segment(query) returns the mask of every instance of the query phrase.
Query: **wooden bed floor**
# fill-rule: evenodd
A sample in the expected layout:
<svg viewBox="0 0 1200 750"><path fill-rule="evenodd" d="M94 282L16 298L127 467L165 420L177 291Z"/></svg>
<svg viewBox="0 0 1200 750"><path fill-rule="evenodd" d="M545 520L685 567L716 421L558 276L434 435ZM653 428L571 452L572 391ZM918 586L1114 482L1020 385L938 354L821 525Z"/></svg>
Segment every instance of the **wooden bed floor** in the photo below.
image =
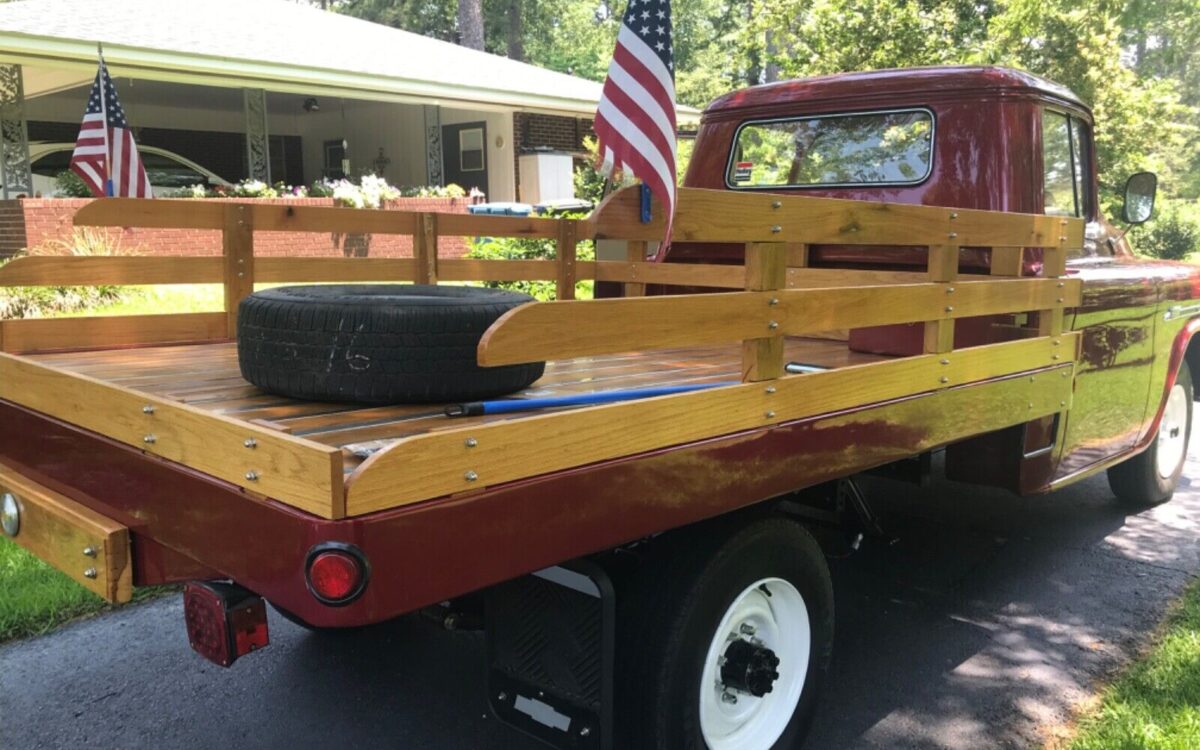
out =
<svg viewBox="0 0 1200 750"><path fill-rule="evenodd" d="M348 473L373 453L399 439L423 433L501 419L518 419L538 412L448 419L439 404L375 406L305 401L270 394L246 382L239 373L235 343L222 343L28 355L29 359L123 387L183 403L229 417L245 420L316 442L342 448ZM542 379L511 398L536 398L619 389L737 381L740 377L741 347L734 345L635 353L550 362ZM849 351L845 341L788 337L786 344L786 360L833 369L882 360L888 357Z"/></svg>

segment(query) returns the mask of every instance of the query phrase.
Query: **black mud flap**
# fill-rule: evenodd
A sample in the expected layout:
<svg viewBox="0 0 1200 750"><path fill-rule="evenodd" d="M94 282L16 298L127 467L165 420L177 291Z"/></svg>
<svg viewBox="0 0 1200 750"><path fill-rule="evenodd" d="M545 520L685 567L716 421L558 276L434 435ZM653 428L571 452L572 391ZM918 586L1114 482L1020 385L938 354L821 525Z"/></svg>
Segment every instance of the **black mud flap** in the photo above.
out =
<svg viewBox="0 0 1200 750"><path fill-rule="evenodd" d="M490 708L501 721L562 750L612 750L612 710L615 628L615 600L611 580L599 566L587 561L575 561L502 584L489 591L486 598L487 643L489 659L488 687Z"/></svg>

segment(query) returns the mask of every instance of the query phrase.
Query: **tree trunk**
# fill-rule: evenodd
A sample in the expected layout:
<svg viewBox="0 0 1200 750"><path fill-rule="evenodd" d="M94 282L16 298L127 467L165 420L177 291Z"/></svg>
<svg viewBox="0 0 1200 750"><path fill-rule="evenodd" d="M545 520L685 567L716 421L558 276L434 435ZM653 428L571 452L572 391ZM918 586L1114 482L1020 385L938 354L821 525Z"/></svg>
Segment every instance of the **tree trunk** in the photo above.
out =
<svg viewBox="0 0 1200 750"><path fill-rule="evenodd" d="M769 29L766 32L765 46L766 50L765 77L765 83L773 83L779 81L781 72L780 67L775 60L779 51L776 39L776 31Z"/></svg>
<svg viewBox="0 0 1200 750"><path fill-rule="evenodd" d="M525 58L523 42L523 0L510 0L508 16L509 23L508 34L508 58L524 62Z"/></svg>
<svg viewBox="0 0 1200 750"><path fill-rule="evenodd" d="M458 7L459 45L478 50L484 50L484 33L482 9L482 0L459 0Z"/></svg>

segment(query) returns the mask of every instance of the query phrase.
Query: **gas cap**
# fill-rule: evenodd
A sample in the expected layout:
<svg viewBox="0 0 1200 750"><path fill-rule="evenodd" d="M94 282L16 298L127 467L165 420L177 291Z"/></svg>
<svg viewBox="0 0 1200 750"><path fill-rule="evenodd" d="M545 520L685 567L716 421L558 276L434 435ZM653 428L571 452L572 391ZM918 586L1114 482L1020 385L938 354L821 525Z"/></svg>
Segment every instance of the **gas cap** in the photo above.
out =
<svg viewBox="0 0 1200 750"><path fill-rule="evenodd" d="M0 499L0 527L7 536L14 537L19 533L20 527L20 507L16 496L10 492L5 492Z"/></svg>

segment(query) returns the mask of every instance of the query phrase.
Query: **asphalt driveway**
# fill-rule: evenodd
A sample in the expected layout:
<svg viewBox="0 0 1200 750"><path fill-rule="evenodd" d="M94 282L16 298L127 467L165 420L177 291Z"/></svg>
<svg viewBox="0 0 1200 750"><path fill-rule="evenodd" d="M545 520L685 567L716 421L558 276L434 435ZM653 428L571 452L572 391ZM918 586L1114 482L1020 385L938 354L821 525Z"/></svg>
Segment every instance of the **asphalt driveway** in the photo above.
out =
<svg viewBox="0 0 1200 750"><path fill-rule="evenodd" d="M1200 464L1194 451L1181 490L1169 505L1129 516L1112 499L1102 475L1053 495L1026 499L943 481L926 491L878 480L867 488L896 544L869 544L852 558L831 562L837 594L838 630L831 687L806 748L998 748L1038 746L1045 730L1067 719L1073 706L1143 643L1171 601L1200 569ZM500 725L487 714L483 693L483 650L480 636L439 631L421 620L407 619L351 634L313 635L273 616L271 647L224 670L204 662L187 647L179 597L170 597L70 625L53 634L0 647L0 747L9 750L32 748L331 748L521 749L542 747Z"/></svg>

